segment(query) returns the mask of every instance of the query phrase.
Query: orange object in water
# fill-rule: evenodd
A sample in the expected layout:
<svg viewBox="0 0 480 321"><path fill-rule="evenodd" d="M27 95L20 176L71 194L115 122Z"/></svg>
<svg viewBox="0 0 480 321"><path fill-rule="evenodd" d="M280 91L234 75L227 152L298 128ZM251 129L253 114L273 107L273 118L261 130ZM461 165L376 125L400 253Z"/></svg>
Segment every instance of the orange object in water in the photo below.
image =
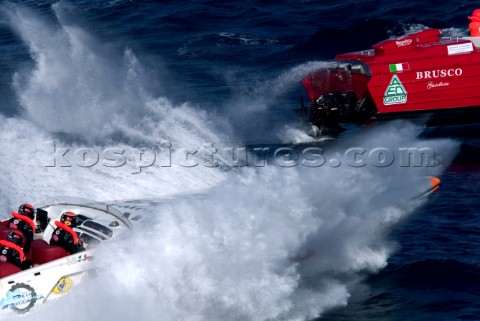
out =
<svg viewBox="0 0 480 321"><path fill-rule="evenodd" d="M472 21L469 25L470 32L472 37L480 37L480 22L474 21Z"/></svg>
<svg viewBox="0 0 480 321"><path fill-rule="evenodd" d="M441 182L439 178L435 177L429 177L431 185L432 185L432 189L431 192L433 192L437 190L440 186L440 182Z"/></svg>

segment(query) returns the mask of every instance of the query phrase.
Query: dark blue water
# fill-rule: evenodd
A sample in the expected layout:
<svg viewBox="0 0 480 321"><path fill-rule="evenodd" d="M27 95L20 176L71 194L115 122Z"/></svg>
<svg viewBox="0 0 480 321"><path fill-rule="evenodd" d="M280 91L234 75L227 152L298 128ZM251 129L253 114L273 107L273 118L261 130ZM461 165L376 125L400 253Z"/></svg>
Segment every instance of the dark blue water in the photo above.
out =
<svg viewBox="0 0 480 321"><path fill-rule="evenodd" d="M245 144L260 142L276 143L275 138L268 134L289 122L294 115L291 110L298 106L298 98L304 94L299 83L285 89L285 94L275 100L274 110L255 110L250 113L238 115L229 108L240 97L255 97L265 92L265 85L291 68L310 61L331 59L335 54L368 48L372 43L422 27L453 28L456 33L467 33L468 16L480 4L472 1L252 1L199 1L79 1L63 2L69 9L64 11L63 24L82 27L101 41L113 52L129 47L139 56L147 67L146 76L150 75L148 88L158 96L165 95L174 103L197 102L200 108L228 121L237 138ZM472 125L427 130L422 137L451 138L461 144L459 153L441 177L442 188L418 211L391 233L390 238L398 244L398 249L388 260L388 266L375 275L369 275L355 288L347 306L333 309L322 316L322 320L480 320L480 310L480 125ZM33 66L27 47L3 17L0 27L0 110L4 116L15 117L23 113L11 81L16 71ZM30 9L54 26L57 22L51 8L53 1L14 1L2 3L5 9L17 4Z"/></svg>

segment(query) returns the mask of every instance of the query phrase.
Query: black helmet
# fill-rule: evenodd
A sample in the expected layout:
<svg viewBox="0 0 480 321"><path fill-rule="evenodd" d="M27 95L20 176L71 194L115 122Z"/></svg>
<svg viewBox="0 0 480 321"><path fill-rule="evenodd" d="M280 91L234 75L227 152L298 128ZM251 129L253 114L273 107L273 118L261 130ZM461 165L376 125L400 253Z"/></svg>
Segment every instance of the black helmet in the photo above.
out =
<svg viewBox="0 0 480 321"><path fill-rule="evenodd" d="M21 247L23 246L23 236L20 232L14 231L10 231L7 236L7 240Z"/></svg>
<svg viewBox="0 0 480 321"><path fill-rule="evenodd" d="M78 219L75 213L71 212L64 212L61 216L60 218L60 222L72 228L77 226L77 221Z"/></svg>
<svg viewBox="0 0 480 321"><path fill-rule="evenodd" d="M34 219L34 209L32 205L28 204L21 204L18 211L19 214L29 217L30 219Z"/></svg>

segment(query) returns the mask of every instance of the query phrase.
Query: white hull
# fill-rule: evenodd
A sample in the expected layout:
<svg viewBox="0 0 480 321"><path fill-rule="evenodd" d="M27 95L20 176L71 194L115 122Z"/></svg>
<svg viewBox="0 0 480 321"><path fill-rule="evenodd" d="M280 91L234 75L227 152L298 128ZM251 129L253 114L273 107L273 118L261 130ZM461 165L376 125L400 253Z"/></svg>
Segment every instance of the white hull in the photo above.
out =
<svg viewBox="0 0 480 321"><path fill-rule="evenodd" d="M48 242L55 228L54 221L59 219L62 212L71 211L82 217L82 222L75 230L79 236L85 240L84 244L87 250L46 263L34 266L28 269L0 279L0 309L10 308L19 313L25 313L38 304L58 298L69 292L71 288L77 285L86 272L94 268L93 259L94 247L99 243L108 242L131 230L132 224L124 214L108 205L84 200L65 199L48 201L37 206L48 212L50 222L43 233L34 235L36 240L40 239Z"/></svg>

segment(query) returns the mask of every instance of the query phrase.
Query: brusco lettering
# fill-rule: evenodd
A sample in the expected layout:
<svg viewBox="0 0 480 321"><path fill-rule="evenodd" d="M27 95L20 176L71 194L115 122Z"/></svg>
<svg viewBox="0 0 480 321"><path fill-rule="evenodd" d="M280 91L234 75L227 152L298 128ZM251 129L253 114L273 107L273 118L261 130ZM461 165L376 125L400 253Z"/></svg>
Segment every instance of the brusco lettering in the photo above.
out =
<svg viewBox="0 0 480 321"><path fill-rule="evenodd" d="M462 75L464 71L460 68L455 68L457 69L444 69L440 70L424 71L416 72L416 78L417 80L424 79L433 79L451 77L458 77Z"/></svg>

